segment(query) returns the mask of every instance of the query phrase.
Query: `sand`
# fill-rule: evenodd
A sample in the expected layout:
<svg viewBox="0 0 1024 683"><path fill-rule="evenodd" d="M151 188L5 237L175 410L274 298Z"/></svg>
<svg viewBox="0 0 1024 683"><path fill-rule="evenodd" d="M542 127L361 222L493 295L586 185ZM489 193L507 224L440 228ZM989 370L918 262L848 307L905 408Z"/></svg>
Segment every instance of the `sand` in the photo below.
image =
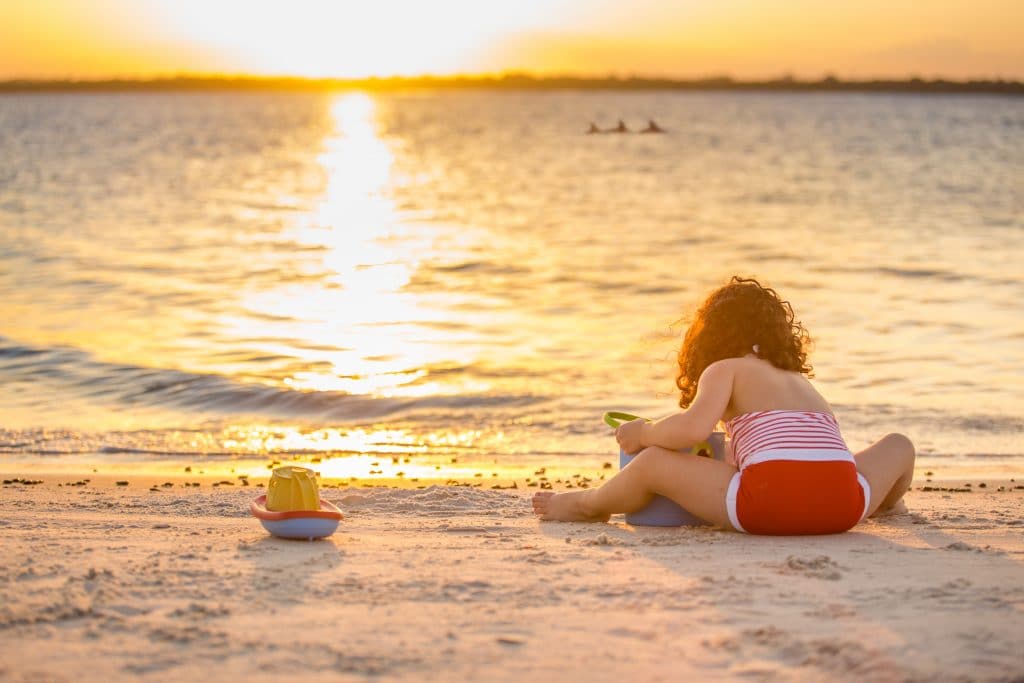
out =
<svg viewBox="0 0 1024 683"><path fill-rule="evenodd" d="M660 529L628 526L617 516L608 524L541 523L529 513L529 491L461 487L324 489L323 494L347 513L336 535L319 542L272 539L246 511L259 486L171 486L150 492L148 480L117 486L112 478L83 474L0 487L0 681L211 680L300 681L615 681L740 680L975 681L1024 680L1024 488L1017 482L972 482L932 482L907 494L909 513L866 522L849 533L823 537L755 537L705 528Z"/></svg>

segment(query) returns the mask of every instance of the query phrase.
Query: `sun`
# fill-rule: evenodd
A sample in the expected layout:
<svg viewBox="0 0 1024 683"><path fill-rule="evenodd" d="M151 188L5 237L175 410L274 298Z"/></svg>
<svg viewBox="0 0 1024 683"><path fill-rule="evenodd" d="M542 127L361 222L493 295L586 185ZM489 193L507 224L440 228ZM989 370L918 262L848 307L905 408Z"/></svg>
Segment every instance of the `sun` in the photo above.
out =
<svg viewBox="0 0 1024 683"><path fill-rule="evenodd" d="M560 3L540 0L527 0L514 3L485 3L463 0L436 0L430 3L391 0L357 3L340 0L298 0L286 3L192 0L166 1L157 8L167 30L203 50L221 55L224 63L237 70L257 73L318 77L354 77L454 73L475 68L475 61L497 40L511 32L525 30L551 20Z"/></svg>

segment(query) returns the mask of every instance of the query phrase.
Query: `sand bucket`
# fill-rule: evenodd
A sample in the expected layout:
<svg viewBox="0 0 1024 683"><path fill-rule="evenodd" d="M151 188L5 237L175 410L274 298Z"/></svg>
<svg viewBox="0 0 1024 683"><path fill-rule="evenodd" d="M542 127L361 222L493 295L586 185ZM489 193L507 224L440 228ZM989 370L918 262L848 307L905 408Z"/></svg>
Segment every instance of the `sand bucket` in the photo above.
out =
<svg viewBox="0 0 1024 683"><path fill-rule="evenodd" d="M266 501L266 508L271 511L290 511L305 510L314 511L320 509L320 503L316 476L316 472L310 469L296 466L285 466L274 470L268 486Z"/></svg>
<svg viewBox="0 0 1024 683"><path fill-rule="evenodd" d="M654 497L650 504L642 509L625 515L626 522L633 525L670 527L671 526L698 525L706 524L705 521L691 514L672 500L659 495ZM697 444L689 450L692 454L721 460L725 458L724 432L714 432L704 441ZM605 413L604 422L615 429L623 422L641 418L630 414L615 411ZM627 454L620 449L619 454L620 470L629 464L636 455Z"/></svg>

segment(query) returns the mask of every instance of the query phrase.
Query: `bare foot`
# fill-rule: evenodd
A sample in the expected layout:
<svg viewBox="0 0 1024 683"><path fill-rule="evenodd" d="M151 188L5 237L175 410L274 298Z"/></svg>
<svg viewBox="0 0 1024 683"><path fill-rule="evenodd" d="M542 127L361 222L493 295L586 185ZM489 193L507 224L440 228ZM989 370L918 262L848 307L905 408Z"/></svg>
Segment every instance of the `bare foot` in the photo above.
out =
<svg viewBox="0 0 1024 683"><path fill-rule="evenodd" d="M605 522L611 517L607 514L593 514L587 511L583 503L588 492L555 493L548 491L541 491L534 494L532 501L534 512L544 520L569 521Z"/></svg>
<svg viewBox="0 0 1024 683"><path fill-rule="evenodd" d="M904 501L901 499L891 506L887 508L878 510L870 517L875 518L909 513Z"/></svg>

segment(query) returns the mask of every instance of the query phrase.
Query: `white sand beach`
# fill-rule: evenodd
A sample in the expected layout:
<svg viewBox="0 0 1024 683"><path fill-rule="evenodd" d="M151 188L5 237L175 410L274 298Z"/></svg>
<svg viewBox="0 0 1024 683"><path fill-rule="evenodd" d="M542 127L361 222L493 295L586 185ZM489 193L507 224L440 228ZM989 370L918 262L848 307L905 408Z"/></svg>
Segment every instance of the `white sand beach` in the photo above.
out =
<svg viewBox="0 0 1024 683"><path fill-rule="evenodd" d="M869 521L846 534L821 537L754 537L704 528L659 529L627 526L619 515L608 524L541 523L530 514L528 492L463 487L323 489L322 494L347 514L334 536L315 542L272 539L246 511L260 487L185 487L177 480L153 493L141 479L123 487L95 473L88 483L50 476L41 484L9 483L0 490L0 681L210 680L583 681L734 680L1019 681L1024 669L1024 487L1015 481L972 482L932 482L907 494L910 513Z"/></svg>

